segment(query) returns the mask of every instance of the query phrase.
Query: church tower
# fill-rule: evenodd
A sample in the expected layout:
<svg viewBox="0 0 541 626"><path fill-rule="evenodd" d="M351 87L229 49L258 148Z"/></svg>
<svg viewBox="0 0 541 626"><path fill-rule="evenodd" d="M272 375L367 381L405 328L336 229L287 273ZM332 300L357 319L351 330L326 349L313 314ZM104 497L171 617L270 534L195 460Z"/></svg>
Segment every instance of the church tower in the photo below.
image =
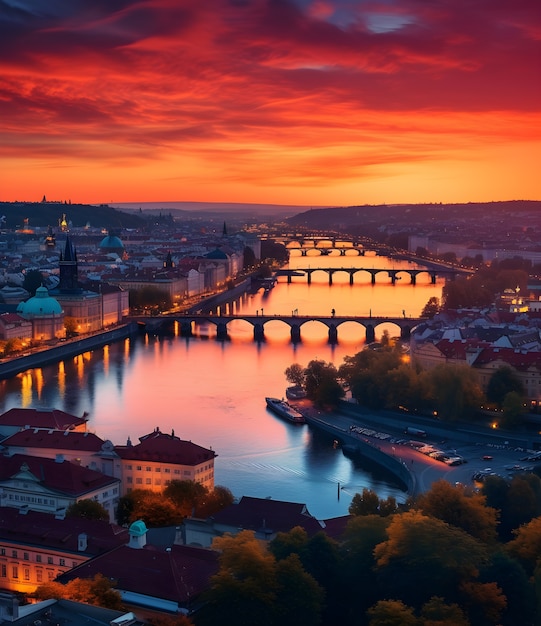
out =
<svg viewBox="0 0 541 626"><path fill-rule="evenodd" d="M66 241L64 250L60 255L59 268L60 272L58 289L63 292L70 291L79 291L78 276L78 266L76 252L74 247L68 235Z"/></svg>

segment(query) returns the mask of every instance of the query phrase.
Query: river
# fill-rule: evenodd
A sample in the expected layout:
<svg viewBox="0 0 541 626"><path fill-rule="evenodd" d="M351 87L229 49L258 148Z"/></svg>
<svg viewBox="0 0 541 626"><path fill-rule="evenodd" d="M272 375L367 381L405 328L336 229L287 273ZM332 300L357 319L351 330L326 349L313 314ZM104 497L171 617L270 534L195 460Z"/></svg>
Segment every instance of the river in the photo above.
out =
<svg viewBox="0 0 541 626"><path fill-rule="evenodd" d="M216 451L215 483L229 487L236 496L248 495L305 503L312 514L321 519L345 515L353 495L368 486L382 497L393 495L401 502L405 496L392 479L345 456L332 440L308 427L286 423L266 410L264 396L283 396L288 385L283 371L294 362L306 366L311 359L320 359L340 365L345 355L353 355L364 347L364 333L356 323L339 330L339 343L328 345L326 327L314 322L302 327L302 342L292 345L288 327L274 320L265 329L265 342L254 342L251 326L237 321L230 328L230 340L217 341L210 328L198 328L195 337L167 336L143 336L126 340L54 365L28 371L0 383L0 410L4 412L13 407L60 409L79 416L88 412L90 429L103 438L122 445L130 437L133 442L156 427ZM349 273L335 272L331 286L326 272L314 272L310 286L305 277L294 277L290 285L283 276L272 290L244 297L235 305L238 313L289 314L296 309L299 315L329 315L334 307L337 315L418 315L430 296L441 297L442 279L433 286L427 274L420 274L414 286L405 273L393 286L386 274L378 274L375 286L366 272L356 272L353 285L349 285ZM411 263L372 256L319 256L314 252L305 257L292 251L288 268L317 267L411 268ZM398 329L389 327L391 337Z"/></svg>

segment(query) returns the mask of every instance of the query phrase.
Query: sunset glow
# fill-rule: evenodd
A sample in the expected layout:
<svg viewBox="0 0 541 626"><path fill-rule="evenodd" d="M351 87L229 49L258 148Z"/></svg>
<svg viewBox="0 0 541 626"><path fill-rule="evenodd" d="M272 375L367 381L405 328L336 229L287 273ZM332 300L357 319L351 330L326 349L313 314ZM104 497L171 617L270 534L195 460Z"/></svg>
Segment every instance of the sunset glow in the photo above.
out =
<svg viewBox="0 0 541 626"><path fill-rule="evenodd" d="M541 3L537 0L431 0L171 0L0 0L0 200L39 200L43 198L94 203L170 201L235 202L313 205L349 205L373 203L483 201L511 199L541 199L539 168L541 152Z"/></svg>

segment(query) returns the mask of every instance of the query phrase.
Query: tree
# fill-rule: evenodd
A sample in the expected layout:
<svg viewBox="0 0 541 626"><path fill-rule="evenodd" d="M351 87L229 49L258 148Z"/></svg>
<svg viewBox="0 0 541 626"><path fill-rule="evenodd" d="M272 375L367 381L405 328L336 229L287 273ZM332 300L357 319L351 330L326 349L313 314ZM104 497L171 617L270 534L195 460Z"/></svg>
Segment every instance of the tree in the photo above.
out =
<svg viewBox="0 0 541 626"><path fill-rule="evenodd" d="M472 490L459 486L452 486L447 480L439 480L432 484L430 490L420 495L417 500L417 505L423 513L434 517L463 530L474 537L484 542L495 542L497 535L496 529L497 519L497 511L490 507L486 506L486 497Z"/></svg>
<svg viewBox="0 0 541 626"><path fill-rule="evenodd" d="M387 529L388 539L375 547L376 569L380 585L379 593L386 597L393 597L407 602L418 609L433 596L443 597L446 602L459 602L465 598L458 591L458 585L466 581L475 580L480 566L486 558L486 548L475 539L463 531L435 518L427 516L415 510L393 516Z"/></svg>
<svg viewBox="0 0 541 626"><path fill-rule="evenodd" d="M107 578L100 574L96 574L92 579L88 579L76 578L70 581L65 585L52 581L39 586L32 596L38 600L44 600L52 598L59 599L67 599L94 605L115 610L120 610L123 608L120 593L114 589L115 583Z"/></svg>
<svg viewBox="0 0 541 626"><path fill-rule="evenodd" d="M84 519L109 521L109 513L100 503L94 500L84 499L71 504L66 511L66 517L80 518Z"/></svg>
<svg viewBox="0 0 541 626"><path fill-rule="evenodd" d="M474 370L466 365L446 365L442 364L424 372L430 392L440 417L445 420L454 421L470 417L477 411L483 400L483 395Z"/></svg>
<svg viewBox="0 0 541 626"><path fill-rule="evenodd" d="M295 363L290 366L286 368L285 372L286 380L296 386L300 387L304 387L305 376L305 372L301 365L297 363Z"/></svg>
<svg viewBox="0 0 541 626"><path fill-rule="evenodd" d="M204 502L208 494L208 489L202 484L187 480L172 480L163 491L163 495L171 500L176 506L181 514L185 517L191 516L196 509Z"/></svg>
<svg viewBox="0 0 541 626"><path fill-rule="evenodd" d="M205 518L209 517L219 511L233 504L235 498L232 492L226 487L218 485L210 492L208 492L203 502L199 502L196 507L195 514L196 517Z"/></svg>
<svg viewBox="0 0 541 626"><path fill-rule="evenodd" d="M502 426L505 428L509 428L516 427L521 422L521 418L526 412L525 399L523 395L521 395L515 391L511 391L505 395L502 405L503 412L502 421Z"/></svg>
<svg viewBox="0 0 541 626"><path fill-rule="evenodd" d="M523 397L525 393L524 385L514 371L508 366L503 366L495 370L488 382L486 391L486 395L488 402L494 403L501 407L508 392L516 392L519 396Z"/></svg>
<svg viewBox="0 0 541 626"><path fill-rule="evenodd" d="M181 522L184 516L174 502L161 494L149 490L141 489L137 489L119 498L119 503L117 509L117 522L121 525L128 525L141 518L148 527L158 527L170 525L175 525Z"/></svg>
<svg viewBox="0 0 541 626"><path fill-rule="evenodd" d="M421 621L424 626L469 626L470 624L463 611L456 603L448 604L440 597L434 596L428 602L424 604L421 610Z"/></svg>
<svg viewBox="0 0 541 626"><path fill-rule="evenodd" d="M311 360L305 370L305 388L308 398L312 400L317 406L337 406L340 399L345 395L345 391L338 381L338 371L334 365L320 360Z"/></svg>
<svg viewBox="0 0 541 626"><path fill-rule="evenodd" d="M412 607L408 606L399 600L380 600L372 607L368 611L370 626L420 626L420 622L415 615Z"/></svg>
<svg viewBox="0 0 541 626"><path fill-rule="evenodd" d="M66 332L66 336L68 337L72 337L76 335L77 333L77 327L78 327L76 319L72 317L66 316L68 317L64 317L64 327Z"/></svg>
<svg viewBox="0 0 541 626"><path fill-rule="evenodd" d="M433 318L440 310L440 303L439 298L433 296L429 298L429 299L422 309L421 316L423 318Z"/></svg>
<svg viewBox="0 0 541 626"><path fill-rule="evenodd" d="M380 499L375 492L367 488L363 488L362 494L356 493L353 497L348 510L351 515L359 516L374 515L388 516L396 512L397 508L396 500L392 495L385 499Z"/></svg>
<svg viewBox="0 0 541 626"><path fill-rule="evenodd" d="M41 286L43 282L43 276L39 270L30 270L25 273L24 280L22 285L25 290L29 292L31 296L34 296L37 288Z"/></svg>

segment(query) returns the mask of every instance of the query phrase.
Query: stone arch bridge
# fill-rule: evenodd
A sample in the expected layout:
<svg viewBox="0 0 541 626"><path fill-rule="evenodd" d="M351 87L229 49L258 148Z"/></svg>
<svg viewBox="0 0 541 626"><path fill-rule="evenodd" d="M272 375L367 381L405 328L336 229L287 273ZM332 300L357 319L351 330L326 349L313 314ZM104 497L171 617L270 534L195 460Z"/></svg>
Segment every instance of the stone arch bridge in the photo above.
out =
<svg viewBox="0 0 541 626"><path fill-rule="evenodd" d="M386 323L392 323L400 329L400 338L408 339L413 328L421 322L422 318L417 318L389 316L322 316L314 315L300 316L294 312L290 315L265 315L259 314L220 314L216 315L204 313L167 314L155 317L150 316L132 317L149 332L158 332L166 329L176 322L179 326L181 336L192 336L195 324L213 324L216 329L217 339L228 339L228 326L232 321L241 320L246 322L253 327L253 336L255 341L265 341L265 326L271 322L279 321L289 326L291 339L293 343L301 341L301 330L303 325L315 321L327 326L329 343L336 343L338 339L340 326L347 322L353 322L364 328L367 343L374 341L377 327Z"/></svg>

